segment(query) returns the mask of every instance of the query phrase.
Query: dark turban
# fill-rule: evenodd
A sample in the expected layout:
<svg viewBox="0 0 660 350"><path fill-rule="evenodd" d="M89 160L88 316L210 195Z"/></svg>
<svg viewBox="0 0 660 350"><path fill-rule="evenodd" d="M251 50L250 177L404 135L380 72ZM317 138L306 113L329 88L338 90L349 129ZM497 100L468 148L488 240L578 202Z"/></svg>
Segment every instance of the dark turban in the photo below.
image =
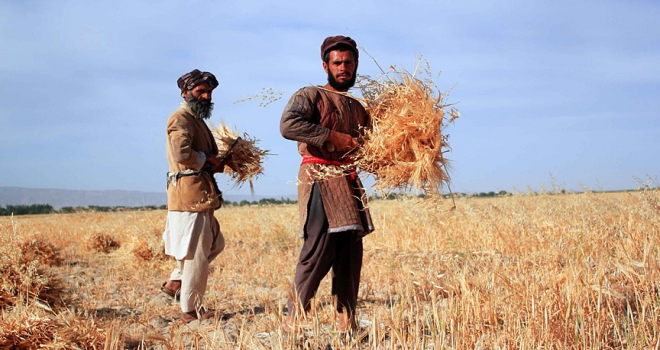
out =
<svg viewBox="0 0 660 350"><path fill-rule="evenodd" d="M217 80L213 74L209 72L203 72L197 69L192 71L181 76L177 81L178 87L182 90L191 90L196 86L203 83L208 83L211 89L215 89L219 84Z"/></svg>
<svg viewBox="0 0 660 350"><path fill-rule="evenodd" d="M340 48L350 49L354 52L354 56L355 60L358 60L359 54L356 43L354 40L349 37L339 35L337 36L327 37L324 41L321 46L321 56L322 60L325 60L325 56L327 52Z"/></svg>

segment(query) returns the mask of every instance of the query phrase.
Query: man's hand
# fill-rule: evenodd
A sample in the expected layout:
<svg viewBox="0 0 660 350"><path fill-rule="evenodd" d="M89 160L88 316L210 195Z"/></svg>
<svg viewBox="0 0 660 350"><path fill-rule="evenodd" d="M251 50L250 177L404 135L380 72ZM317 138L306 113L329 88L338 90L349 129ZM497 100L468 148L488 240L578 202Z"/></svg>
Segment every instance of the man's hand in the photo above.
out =
<svg viewBox="0 0 660 350"><path fill-rule="evenodd" d="M206 162L204 166L204 168L206 168L210 169L214 173L218 172L222 172L224 168L224 164L223 163L216 155L210 154L206 154Z"/></svg>
<svg viewBox="0 0 660 350"><path fill-rule="evenodd" d="M327 140L332 146L332 149L327 147L329 151L347 152L356 149L359 145L358 140L354 138L347 134L342 133L331 130Z"/></svg>

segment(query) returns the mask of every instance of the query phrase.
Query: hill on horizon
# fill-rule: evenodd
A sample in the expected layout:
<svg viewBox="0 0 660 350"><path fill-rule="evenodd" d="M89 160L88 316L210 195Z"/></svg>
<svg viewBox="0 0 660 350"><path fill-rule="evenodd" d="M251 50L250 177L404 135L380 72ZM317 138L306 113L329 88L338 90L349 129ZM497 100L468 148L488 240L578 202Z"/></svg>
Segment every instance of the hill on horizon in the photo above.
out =
<svg viewBox="0 0 660 350"><path fill-rule="evenodd" d="M0 187L0 206L15 205L47 204L58 210L64 207L106 206L110 207L121 206L131 207L152 206L161 206L167 203L166 192L150 192L115 190L79 190L57 189L34 188L14 187ZM257 201L263 198L273 198L268 196L232 195L224 195L225 201L238 202L244 200L251 201ZM286 198L295 198L295 196L278 196L277 199L281 197Z"/></svg>

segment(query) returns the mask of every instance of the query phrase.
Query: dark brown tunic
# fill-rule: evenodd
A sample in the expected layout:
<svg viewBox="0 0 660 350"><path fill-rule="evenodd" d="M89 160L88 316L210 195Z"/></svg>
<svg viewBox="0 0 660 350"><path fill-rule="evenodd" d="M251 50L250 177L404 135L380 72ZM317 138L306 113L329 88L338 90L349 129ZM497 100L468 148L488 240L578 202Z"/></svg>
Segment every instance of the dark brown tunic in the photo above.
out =
<svg viewBox="0 0 660 350"><path fill-rule="evenodd" d="M284 110L280 124L281 135L288 139L298 141L298 149L301 156L312 156L331 161L345 161L343 152L333 152L326 141L331 130L350 135L355 138L363 136L364 129L371 127L371 119L359 101L349 95L328 90L321 87L310 86L298 90L291 98ZM318 174L323 172L322 167L333 167L332 165L302 164L298 176L298 200L301 219L301 233L304 234L304 226L307 221L308 205L313 184L318 186L329 225L328 233L354 231L362 237L374 230L362 183L356 175L353 179L349 174L328 178L319 178Z"/></svg>

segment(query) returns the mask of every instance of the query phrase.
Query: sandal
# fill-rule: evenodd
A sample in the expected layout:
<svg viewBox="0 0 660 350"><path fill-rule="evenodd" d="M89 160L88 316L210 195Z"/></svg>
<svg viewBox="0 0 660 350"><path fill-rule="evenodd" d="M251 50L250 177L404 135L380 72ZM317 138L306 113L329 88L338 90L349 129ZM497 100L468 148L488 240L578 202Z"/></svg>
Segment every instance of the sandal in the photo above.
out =
<svg viewBox="0 0 660 350"><path fill-rule="evenodd" d="M189 323L198 319L203 320L215 318L217 314L215 310L202 308L199 312L195 310L187 312L181 314L181 320L185 322L185 323Z"/></svg>
<svg viewBox="0 0 660 350"><path fill-rule="evenodd" d="M175 300L175 301L179 301L180 297L180 291L181 281L179 280L171 280L164 282L161 287L161 291L169 297ZM175 287L175 289L171 288L168 288L168 285L171 285Z"/></svg>

